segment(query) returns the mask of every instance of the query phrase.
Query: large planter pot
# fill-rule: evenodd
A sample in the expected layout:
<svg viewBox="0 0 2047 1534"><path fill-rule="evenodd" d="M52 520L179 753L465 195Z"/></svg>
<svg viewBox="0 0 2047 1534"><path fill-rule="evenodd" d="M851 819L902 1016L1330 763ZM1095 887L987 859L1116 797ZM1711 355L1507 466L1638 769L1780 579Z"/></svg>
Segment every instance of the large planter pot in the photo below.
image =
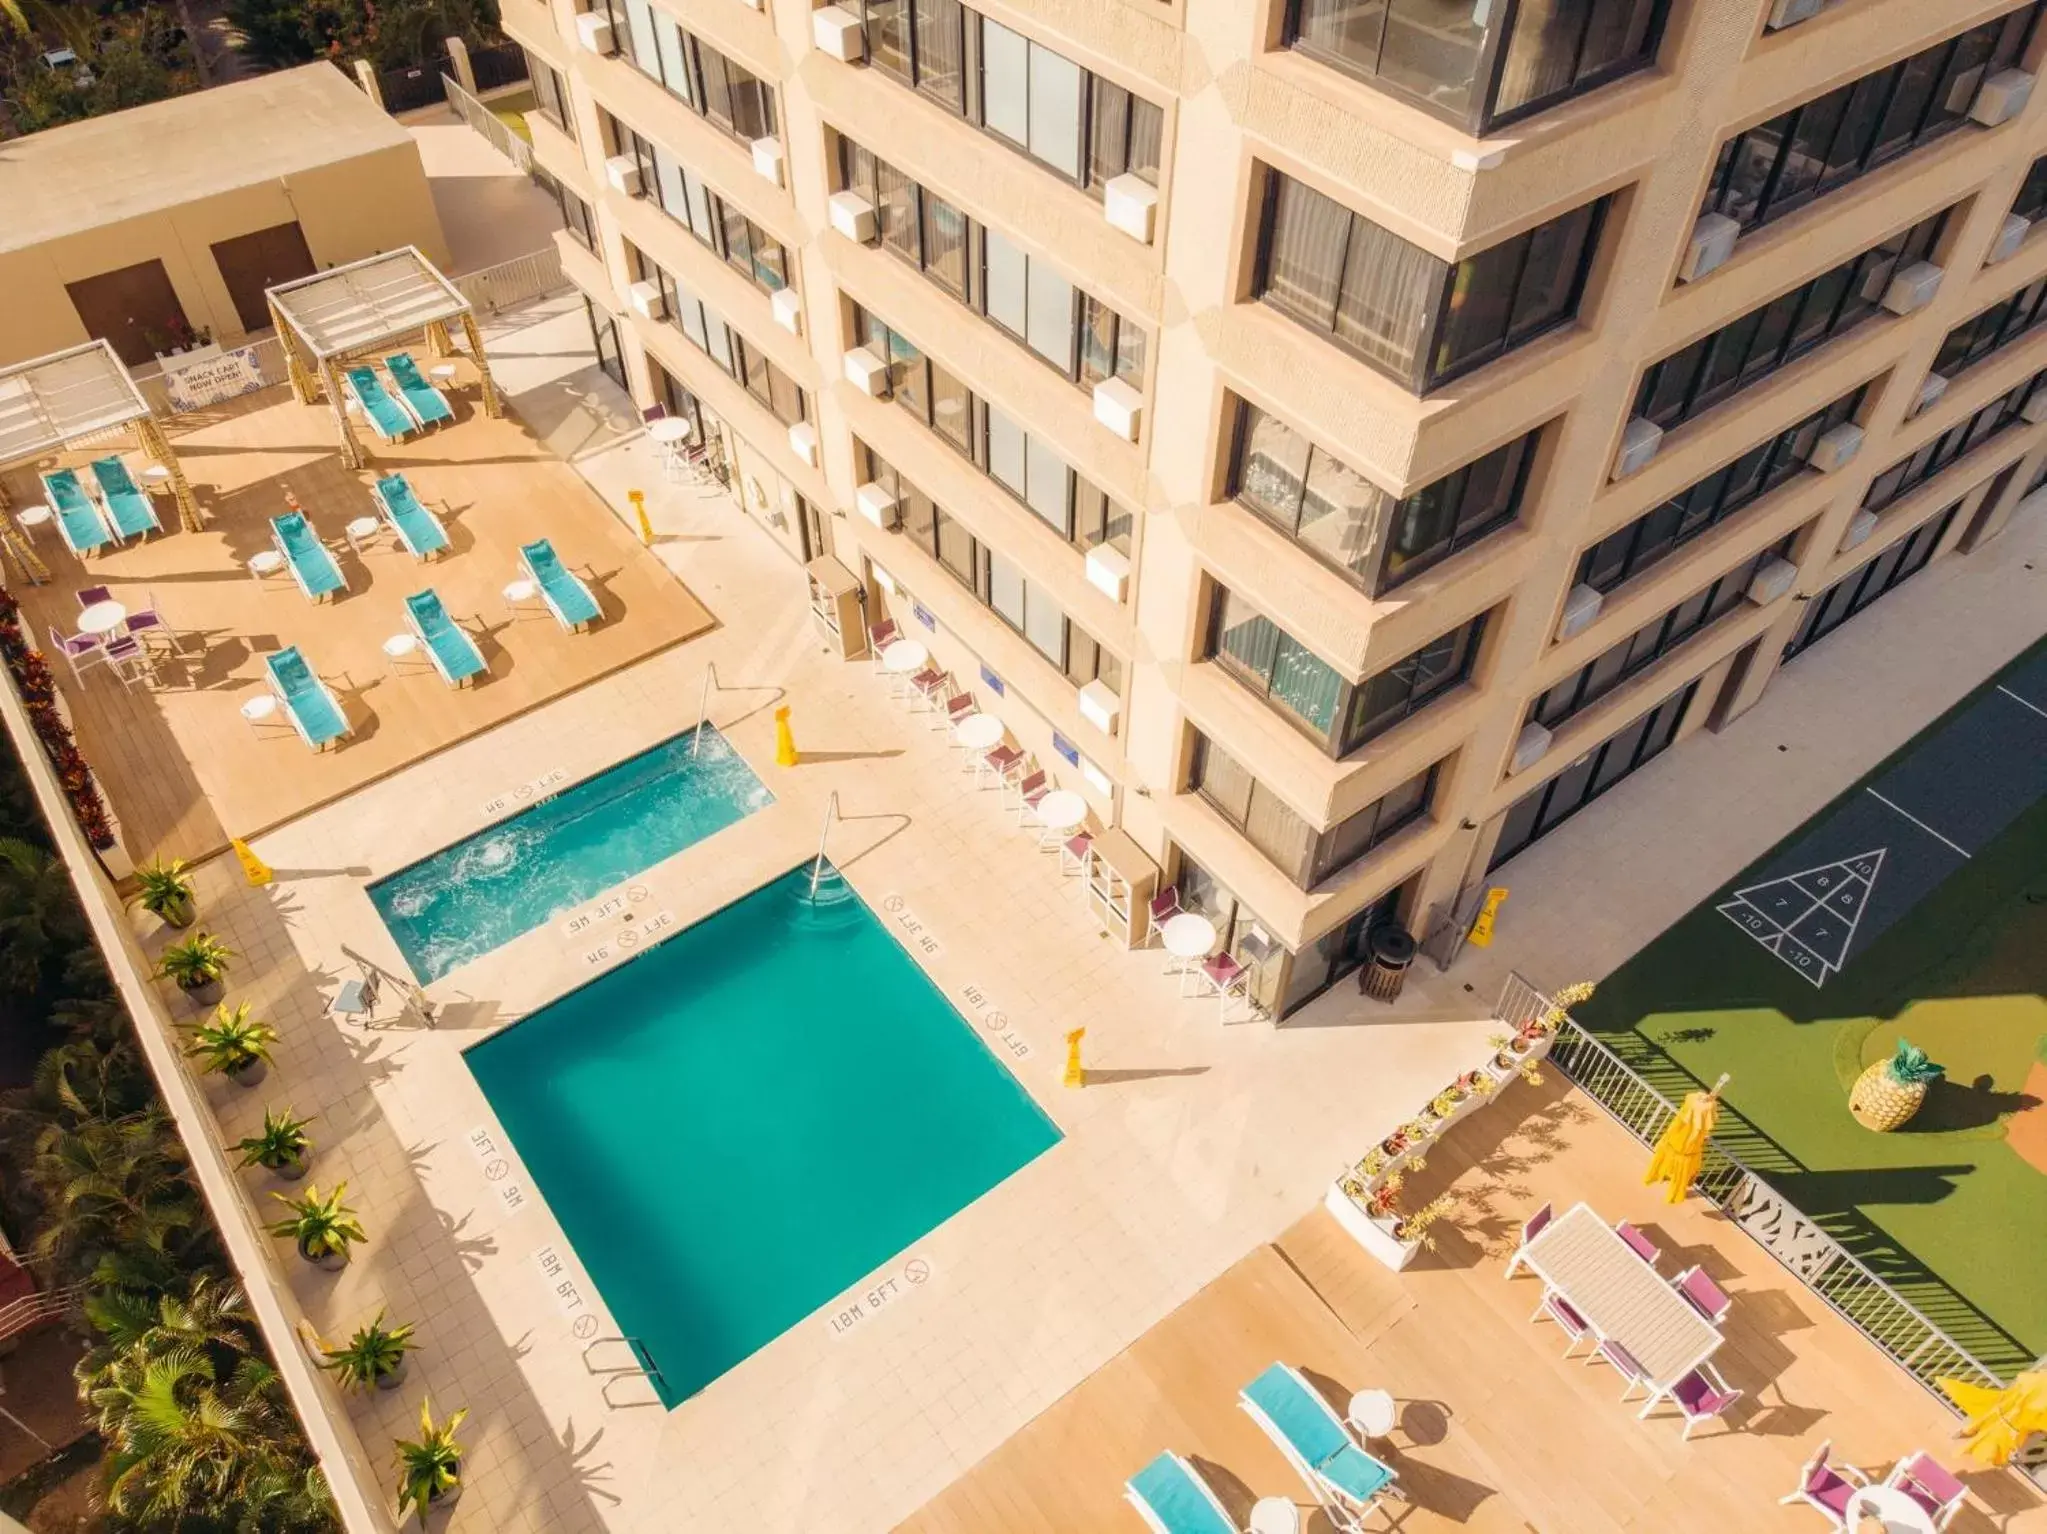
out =
<svg viewBox="0 0 2047 1534"><path fill-rule="evenodd" d="M268 1073L268 1063L258 1058L244 1066L227 1070L223 1073L229 1081L238 1087L246 1090L254 1088L266 1078Z"/></svg>
<svg viewBox="0 0 2047 1534"><path fill-rule="evenodd" d="M182 930L190 927L196 918L196 901L188 894L181 899L168 902L155 913L168 927Z"/></svg>
<svg viewBox="0 0 2047 1534"><path fill-rule="evenodd" d="M389 1371L376 1377L376 1385L379 1390L395 1390L402 1385L409 1369L409 1353L400 1357L396 1365Z"/></svg>
<svg viewBox="0 0 2047 1534"><path fill-rule="evenodd" d="M301 1257L312 1265L325 1271L338 1271L347 1265L349 1258L347 1250L317 1254L309 1252L304 1245L300 1244L298 1249Z"/></svg>
<svg viewBox="0 0 2047 1534"><path fill-rule="evenodd" d="M201 1010L207 1010L219 1004L224 995L224 980L218 978L189 986L181 984L180 988L187 999Z"/></svg>
<svg viewBox="0 0 2047 1534"><path fill-rule="evenodd" d="M1357 1206L1339 1184L1332 1184L1325 1196L1324 1205L1347 1233L1370 1254L1390 1269L1398 1271L1406 1267L1419 1249L1419 1243L1403 1243L1396 1240L1389 1229Z"/></svg>
<svg viewBox="0 0 2047 1534"><path fill-rule="evenodd" d="M268 1169L280 1180L295 1182L302 1179L309 1169L310 1158L308 1154L302 1154L283 1166Z"/></svg>

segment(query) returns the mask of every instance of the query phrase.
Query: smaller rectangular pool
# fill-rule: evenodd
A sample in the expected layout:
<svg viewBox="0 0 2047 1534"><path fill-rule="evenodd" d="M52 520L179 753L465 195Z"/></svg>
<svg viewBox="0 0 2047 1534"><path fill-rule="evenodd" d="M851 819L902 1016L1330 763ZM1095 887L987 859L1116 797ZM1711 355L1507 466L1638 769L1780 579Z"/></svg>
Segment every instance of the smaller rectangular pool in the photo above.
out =
<svg viewBox="0 0 2047 1534"><path fill-rule="evenodd" d="M368 894L419 981L431 982L774 802L773 796L718 730L705 725L699 752L691 754L696 731L686 732L583 781L510 819L497 823L369 886Z"/></svg>

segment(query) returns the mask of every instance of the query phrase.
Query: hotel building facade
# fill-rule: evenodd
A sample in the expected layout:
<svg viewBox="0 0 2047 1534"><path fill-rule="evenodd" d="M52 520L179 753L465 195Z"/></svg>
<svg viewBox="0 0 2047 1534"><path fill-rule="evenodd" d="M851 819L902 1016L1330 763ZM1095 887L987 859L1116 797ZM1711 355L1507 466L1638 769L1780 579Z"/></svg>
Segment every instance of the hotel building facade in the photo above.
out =
<svg viewBox="0 0 2047 1534"><path fill-rule="evenodd" d="M693 418L744 505L801 564L831 555L862 583L868 623L894 620L1145 855L1255 968L1257 1000L1283 1016L1352 972L1373 926L1394 919L1426 941L1453 934L1519 851L1693 732L1739 717L1786 663L1933 560L1966 555L2047 498L2047 230L2047 102L2033 99L2047 5L1926 0L1048 0L502 0L504 26L532 56L535 156L564 204L563 252L607 368L641 405Z"/></svg>

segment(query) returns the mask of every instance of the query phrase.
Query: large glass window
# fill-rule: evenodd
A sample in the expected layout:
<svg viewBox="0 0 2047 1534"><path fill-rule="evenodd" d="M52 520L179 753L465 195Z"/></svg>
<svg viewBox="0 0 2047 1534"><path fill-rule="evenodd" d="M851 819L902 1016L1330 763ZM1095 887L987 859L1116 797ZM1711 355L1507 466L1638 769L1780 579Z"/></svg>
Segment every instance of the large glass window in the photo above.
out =
<svg viewBox="0 0 2047 1534"><path fill-rule="evenodd" d="M1454 264L1444 262L1290 177L1271 170L1267 175L1257 296L1297 321L1326 334L1388 376L1419 393L1503 355L1576 316L1607 199L1601 199Z"/></svg>
<svg viewBox="0 0 2047 1534"><path fill-rule="evenodd" d="M1875 314L1893 275L1903 267L1929 257L1935 249L1947 215L1945 209L1646 368L1638 392L1635 412L1669 431Z"/></svg>
<svg viewBox="0 0 2047 1534"><path fill-rule="evenodd" d="M623 56L701 115L742 142L775 134L777 119L772 87L694 36L663 10L643 0L599 0L613 21L614 36L621 40Z"/></svg>
<svg viewBox="0 0 2047 1534"><path fill-rule="evenodd" d="M2021 60L2046 0L2036 2L1946 40L1911 57L1794 108L1723 142L1702 208L1731 217L1745 229L1759 227L1962 125L1984 77Z"/></svg>
<svg viewBox="0 0 2047 1534"><path fill-rule="evenodd" d="M2047 156L2043 156L2033 162L2014 199L2011 213L2034 222L2047 210Z"/></svg>
<svg viewBox="0 0 2047 1534"><path fill-rule="evenodd" d="M1925 567L1960 511L1959 501L1931 518L1896 543L1807 602L1801 622L1784 648L1783 659L1788 661Z"/></svg>
<svg viewBox="0 0 2047 1534"><path fill-rule="evenodd" d="M1231 495L1347 578L1377 595L1512 522L1517 514L1538 433L1529 433L1400 501L1305 438L1279 418L1236 399L1229 486Z"/></svg>
<svg viewBox="0 0 2047 1534"><path fill-rule="evenodd" d="M1947 334L1930 370L1951 379L1971 365L2009 345L2047 321L2047 278L2043 278L1959 325Z"/></svg>
<svg viewBox="0 0 2047 1534"><path fill-rule="evenodd" d="M783 246L775 237L708 187L697 173L665 149L607 112L603 117L618 152L633 158L640 168L642 194L764 292L771 294L788 285L789 262Z"/></svg>
<svg viewBox="0 0 2047 1534"><path fill-rule="evenodd" d="M1475 132L1534 112L1652 63L1667 7L1665 0L1523 0L1474 5L1465 0L1294 0L1289 12L1289 39L1294 47Z"/></svg>
<svg viewBox="0 0 2047 1534"><path fill-rule="evenodd" d="M1579 563L1577 581L1607 593L1799 474L1821 435L1834 426L1854 420L1868 389L1857 389L1721 467L1588 549Z"/></svg>
<svg viewBox="0 0 2047 1534"><path fill-rule="evenodd" d="M628 265L636 280L654 280L662 290L669 322L786 424L794 425L810 416L807 393L763 352L730 325L675 276L628 242L625 248Z"/></svg>
<svg viewBox="0 0 2047 1534"><path fill-rule="evenodd" d="M549 123L572 139L576 137L568 87L561 73L530 50L522 49L527 65L529 78L538 110Z"/></svg>
<svg viewBox="0 0 2047 1534"><path fill-rule="evenodd" d="M2017 385L1876 476L1865 495L1863 507L1880 512L1911 491L1953 465L1961 456L2023 419L2021 412L2028 401L2047 387L2047 371Z"/></svg>
<svg viewBox="0 0 2047 1534"><path fill-rule="evenodd" d="M534 170L535 179L543 188L554 196L560 207L564 225L575 240L587 250L597 251L597 234L594 211L578 194L537 166Z"/></svg>

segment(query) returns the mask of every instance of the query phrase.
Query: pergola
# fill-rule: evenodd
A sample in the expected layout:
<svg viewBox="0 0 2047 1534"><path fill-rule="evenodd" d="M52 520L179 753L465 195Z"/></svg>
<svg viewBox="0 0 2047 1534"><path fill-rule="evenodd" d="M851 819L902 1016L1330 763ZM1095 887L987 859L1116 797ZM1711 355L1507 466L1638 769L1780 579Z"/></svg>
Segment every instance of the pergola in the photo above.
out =
<svg viewBox="0 0 2047 1534"><path fill-rule="evenodd" d="M198 507L171 445L123 362L104 339L95 341L0 369L0 468L39 459L104 433L131 428L141 450L167 471L185 531L201 529ZM10 522L0 526L0 548L28 580L48 579L47 569Z"/></svg>
<svg viewBox="0 0 2047 1534"><path fill-rule="evenodd" d="M415 247L407 246L267 289L267 303L285 353L291 387L301 403L313 404L324 387L336 421L345 463L351 468L363 467L364 453L349 418L341 382L343 367L351 359L423 336L426 347L437 358L453 354L449 323L459 321L469 351L479 371L484 412L490 417L501 415L501 407L469 300Z"/></svg>

